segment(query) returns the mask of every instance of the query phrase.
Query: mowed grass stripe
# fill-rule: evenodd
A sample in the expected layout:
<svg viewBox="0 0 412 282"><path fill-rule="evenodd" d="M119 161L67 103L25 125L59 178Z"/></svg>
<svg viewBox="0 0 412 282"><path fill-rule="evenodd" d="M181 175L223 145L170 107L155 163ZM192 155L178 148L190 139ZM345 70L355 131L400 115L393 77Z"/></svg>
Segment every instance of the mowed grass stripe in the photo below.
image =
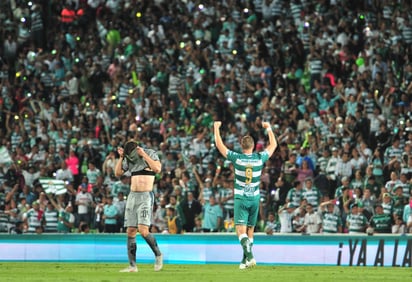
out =
<svg viewBox="0 0 412 282"><path fill-rule="evenodd" d="M253 269L239 270L237 265L230 264L222 265L215 264L195 265L165 264L163 270L159 272L154 272L152 264L138 264L139 273L119 273L118 271L127 265L124 264L90 263L60 263L6 262L0 262L0 281L72 281L120 281L168 281L191 282L217 282L221 281L230 282L246 281L250 282L271 281L280 281L284 282L295 281L337 282L342 281L386 281L412 281L412 272L410 268L374 267L298 266L257 266Z"/></svg>

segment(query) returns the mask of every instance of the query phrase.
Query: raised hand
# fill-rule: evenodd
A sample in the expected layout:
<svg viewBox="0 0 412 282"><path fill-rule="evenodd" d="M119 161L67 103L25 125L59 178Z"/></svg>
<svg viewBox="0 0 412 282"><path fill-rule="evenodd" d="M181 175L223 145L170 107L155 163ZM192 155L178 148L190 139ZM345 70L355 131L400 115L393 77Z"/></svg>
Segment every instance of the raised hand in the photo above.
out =
<svg viewBox="0 0 412 282"><path fill-rule="evenodd" d="M269 128L270 128L270 123L268 122L262 122L262 127L266 129Z"/></svg>
<svg viewBox="0 0 412 282"><path fill-rule="evenodd" d="M124 151L125 150L121 147L118 147L117 150L118 154L122 157L123 157Z"/></svg>

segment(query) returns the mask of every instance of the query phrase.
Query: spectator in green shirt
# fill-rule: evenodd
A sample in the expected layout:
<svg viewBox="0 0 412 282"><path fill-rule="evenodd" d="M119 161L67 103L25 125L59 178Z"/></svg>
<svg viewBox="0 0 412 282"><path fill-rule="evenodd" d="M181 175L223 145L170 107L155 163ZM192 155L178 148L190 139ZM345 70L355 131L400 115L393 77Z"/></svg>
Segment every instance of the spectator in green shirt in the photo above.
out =
<svg viewBox="0 0 412 282"><path fill-rule="evenodd" d="M370 226L374 229L374 233L391 233L392 231L392 219L391 215L387 214L384 213L384 210L381 204L377 204L375 207L375 215L373 215L370 221Z"/></svg>

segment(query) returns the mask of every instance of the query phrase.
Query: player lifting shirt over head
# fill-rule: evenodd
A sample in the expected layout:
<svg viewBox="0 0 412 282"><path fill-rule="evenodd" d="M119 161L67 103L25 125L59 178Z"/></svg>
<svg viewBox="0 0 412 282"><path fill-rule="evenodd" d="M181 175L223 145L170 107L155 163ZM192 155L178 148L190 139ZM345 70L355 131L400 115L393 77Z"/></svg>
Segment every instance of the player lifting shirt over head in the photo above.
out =
<svg viewBox="0 0 412 282"><path fill-rule="evenodd" d="M161 270L163 266L163 257L156 240L149 231L152 219L154 200L153 187L155 179L155 174L161 172L161 163L157 154L154 150L140 147L136 141L132 140L127 142L123 148L119 147L117 150L120 157L115 167L115 176L119 177L127 172L131 174L130 188L130 192L127 199L125 211L124 226L127 228L126 231L128 237L127 242L127 247L129 266L119 272L137 272L136 259L136 235L138 231L153 251L155 258L154 270L157 271Z"/></svg>

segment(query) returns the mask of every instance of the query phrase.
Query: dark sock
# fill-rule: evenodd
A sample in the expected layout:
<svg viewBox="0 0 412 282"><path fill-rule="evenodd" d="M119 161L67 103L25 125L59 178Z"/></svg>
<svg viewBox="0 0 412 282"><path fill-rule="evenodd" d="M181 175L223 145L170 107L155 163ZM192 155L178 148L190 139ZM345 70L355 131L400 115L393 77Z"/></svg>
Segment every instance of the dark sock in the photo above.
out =
<svg viewBox="0 0 412 282"><path fill-rule="evenodd" d="M128 237L127 242L127 247L129 264L133 267L136 266L136 252L137 248L136 243L136 238L134 237Z"/></svg>
<svg viewBox="0 0 412 282"><path fill-rule="evenodd" d="M156 257L161 255L161 253L156 240L152 235L152 234L149 233L146 237L143 237L152 250Z"/></svg>

